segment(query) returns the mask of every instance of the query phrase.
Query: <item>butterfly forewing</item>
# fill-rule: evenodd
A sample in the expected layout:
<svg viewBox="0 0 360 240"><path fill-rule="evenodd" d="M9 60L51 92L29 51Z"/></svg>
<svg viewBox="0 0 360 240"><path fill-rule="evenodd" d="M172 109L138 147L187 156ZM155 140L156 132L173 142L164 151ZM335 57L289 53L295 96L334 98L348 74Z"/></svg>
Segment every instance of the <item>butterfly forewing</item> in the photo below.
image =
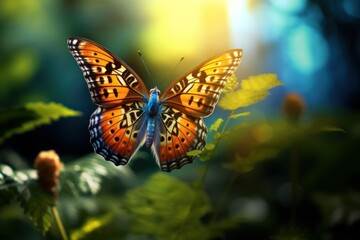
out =
<svg viewBox="0 0 360 240"><path fill-rule="evenodd" d="M121 60L119 59L108 50L96 43L86 39L80 38L68 38L68 47L82 71L87 83L93 102L100 106L116 106L125 102L142 101L144 97L149 95L146 87L135 72Z"/></svg>
<svg viewBox="0 0 360 240"><path fill-rule="evenodd" d="M208 60L196 67L191 71L178 79L164 92L162 99L164 105L173 107L192 116L199 117L206 117L212 113L222 91L228 78L232 76L239 65L242 57L242 49L235 49L223 53Z"/></svg>

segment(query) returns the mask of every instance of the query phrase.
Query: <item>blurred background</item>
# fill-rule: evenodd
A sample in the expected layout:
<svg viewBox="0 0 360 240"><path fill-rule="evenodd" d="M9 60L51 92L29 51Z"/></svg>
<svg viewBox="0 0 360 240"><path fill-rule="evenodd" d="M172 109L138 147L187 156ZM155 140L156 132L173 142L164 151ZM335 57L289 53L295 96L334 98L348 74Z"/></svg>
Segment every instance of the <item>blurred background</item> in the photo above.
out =
<svg viewBox="0 0 360 240"><path fill-rule="evenodd" d="M79 36L91 39L103 45L122 59L135 70L149 88L158 83L162 91L179 76L213 55L232 48L243 48L243 60L236 74L238 80L262 73L276 73L284 85L271 90L271 94L265 101L243 110L253 112L248 121L271 121L282 117L283 98L289 93L296 92L306 104L304 119L305 125L322 116L327 116L329 125L336 124L340 128L344 128L348 135L322 136L315 140L320 145L308 144L305 156L315 152L319 154L304 161L307 189L303 191L324 189L332 193L350 189L358 191L358 166L360 125L358 120L360 85L360 2L356 0L222 0L149 0L145 1L123 0L72 0L0 0L0 107L4 108L22 105L30 101L57 102L83 113L81 117L64 119L22 135L14 136L2 145L0 149L14 152L31 163L38 152L44 149L54 149L66 159L76 158L92 152L87 128L89 117L96 107L92 102L81 71L66 47L67 37ZM275 176L287 171L280 159L272 163L267 163L256 173L240 179L239 188L251 189L240 194L248 194L248 198L237 198L232 206L243 206L235 209L243 213L253 208L262 209L257 217L262 220L270 210L263 200L255 195L257 187L265 191L266 186L258 186L270 179L279 183L273 193L275 199L288 188L286 184L287 174L280 180ZM139 169L149 168L157 172L157 167L150 157L134 164ZM205 120L208 126L218 117L227 116L225 111L217 108L212 116ZM360 209L355 207L355 215L340 224L359 224ZM154 83L149 77L137 53L141 51ZM239 236L257 237L262 236L248 233L257 230L250 227ZM327 184L327 180L335 175L343 177L334 184ZM337 219L342 219L348 213L344 205ZM314 205L304 203L305 209L311 213ZM172 71L174 67L183 56L183 61ZM284 208L279 199L278 211ZM191 167L186 166L184 174ZM326 152L332 148L335 152ZM254 180L258 185L251 185Z"/></svg>
<svg viewBox="0 0 360 240"><path fill-rule="evenodd" d="M360 30L359 32L360 4L353 0L320 1L300 0L250 0L242 1L234 0L164 1L160 0L138 1L122 0L88 1L2 0L0 4L1 33L0 46L0 107L6 107L23 104L28 101L54 101L84 113L82 119L71 119L62 121L58 126L45 130L50 136L47 142L49 146L40 145L32 140L31 148L23 136L16 141L23 139L20 150L33 155L40 148L55 146L69 153L78 154L91 151L88 141L87 125L88 117L95 108L90 99L88 91L80 70L67 49L66 39L71 36L81 36L97 41L112 51L125 61L141 76L148 88L154 86L141 63L136 51L141 50L155 84L165 81L159 88L163 89L180 75L211 56L231 48L243 48L244 52L242 63L236 74L239 79L262 73L276 73L279 79L284 81L284 86L273 91L270 98L256 106L255 110L268 115L278 114L281 110L281 100L286 93L295 91L306 99L308 112L355 111L359 106L358 95L360 91L359 80ZM172 73L171 71L182 56L186 58ZM62 140L68 142L67 147L61 144ZM218 111L212 117L222 113Z"/></svg>

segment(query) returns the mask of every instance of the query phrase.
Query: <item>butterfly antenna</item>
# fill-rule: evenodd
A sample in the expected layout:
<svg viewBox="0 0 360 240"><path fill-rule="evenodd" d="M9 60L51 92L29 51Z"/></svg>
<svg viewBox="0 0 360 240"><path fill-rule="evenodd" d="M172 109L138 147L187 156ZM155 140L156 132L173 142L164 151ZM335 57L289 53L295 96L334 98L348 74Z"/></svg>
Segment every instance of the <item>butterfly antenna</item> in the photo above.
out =
<svg viewBox="0 0 360 240"><path fill-rule="evenodd" d="M155 86L155 83L151 76L151 75L145 62L143 56L142 58L142 54L140 50L138 50L138 54L141 60L144 67L145 68L150 80L151 80L154 86Z"/></svg>
<svg viewBox="0 0 360 240"><path fill-rule="evenodd" d="M181 58L177 63L171 70L167 75L168 76L159 83L159 88L161 85L162 84L163 84L165 80L169 78L169 77L174 71L177 67L184 59L184 57L181 57Z"/></svg>

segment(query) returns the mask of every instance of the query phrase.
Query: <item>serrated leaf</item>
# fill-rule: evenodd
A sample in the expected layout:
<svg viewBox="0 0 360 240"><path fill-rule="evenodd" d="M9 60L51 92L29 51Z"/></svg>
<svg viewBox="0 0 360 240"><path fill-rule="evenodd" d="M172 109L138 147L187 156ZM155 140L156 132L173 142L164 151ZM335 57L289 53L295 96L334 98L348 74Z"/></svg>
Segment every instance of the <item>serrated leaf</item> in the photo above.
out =
<svg viewBox="0 0 360 240"><path fill-rule="evenodd" d="M221 118L219 118L216 120L215 121L210 127L209 130L212 131L217 131L223 122L224 120Z"/></svg>
<svg viewBox="0 0 360 240"><path fill-rule="evenodd" d="M63 105L56 103L49 103L35 102L33 103L28 103L24 106L5 109L0 109L0 144L15 134L20 134L32 130L37 127L42 125L49 124L53 121L55 121L63 117L70 117L79 116L80 112L75 111L65 107Z"/></svg>
<svg viewBox="0 0 360 240"><path fill-rule="evenodd" d="M254 104L266 98L269 94L268 89L278 86L282 84L282 82L278 80L276 74L261 74L263 75L251 76L247 79L241 81L241 89L236 91L230 92L224 95L221 99L218 105L222 108L226 110L235 110L241 107L246 107L250 105Z"/></svg>
<svg viewBox="0 0 360 240"><path fill-rule="evenodd" d="M235 119L243 116L247 116L250 115L250 112L242 112L244 113L234 114L229 117L231 119Z"/></svg>
<svg viewBox="0 0 360 240"><path fill-rule="evenodd" d="M38 184L30 184L29 187L24 190L18 197L19 202L25 213L36 228L38 228L44 235L48 231L51 226L52 222L52 213L51 208L55 206L55 198L49 194L45 193L39 186Z"/></svg>

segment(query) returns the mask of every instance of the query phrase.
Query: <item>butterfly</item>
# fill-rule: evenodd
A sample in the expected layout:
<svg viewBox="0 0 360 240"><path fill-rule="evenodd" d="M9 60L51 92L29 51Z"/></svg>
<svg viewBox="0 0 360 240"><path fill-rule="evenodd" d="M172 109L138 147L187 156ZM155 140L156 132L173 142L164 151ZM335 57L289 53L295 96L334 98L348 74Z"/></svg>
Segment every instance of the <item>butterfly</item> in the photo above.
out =
<svg viewBox="0 0 360 240"><path fill-rule="evenodd" d="M98 107L91 116L89 125L90 141L96 153L100 154L107 160L112 162L116 165L124 165L128 163L138 149L144 144L152 150L157 163L162 170L169 172L193 161L195 157L186 155L190 150L202 150L206 143L207 129L203 119L211 114L227 81L234 73L241 61L242 55L242 49L235 49L224 52L207 60L182 76L175 81L161 94L157 86L149 91L138 75L123 61L101 45L85 38L74 37L67 40L68 48L83 72L92 100Z"/></svg>

